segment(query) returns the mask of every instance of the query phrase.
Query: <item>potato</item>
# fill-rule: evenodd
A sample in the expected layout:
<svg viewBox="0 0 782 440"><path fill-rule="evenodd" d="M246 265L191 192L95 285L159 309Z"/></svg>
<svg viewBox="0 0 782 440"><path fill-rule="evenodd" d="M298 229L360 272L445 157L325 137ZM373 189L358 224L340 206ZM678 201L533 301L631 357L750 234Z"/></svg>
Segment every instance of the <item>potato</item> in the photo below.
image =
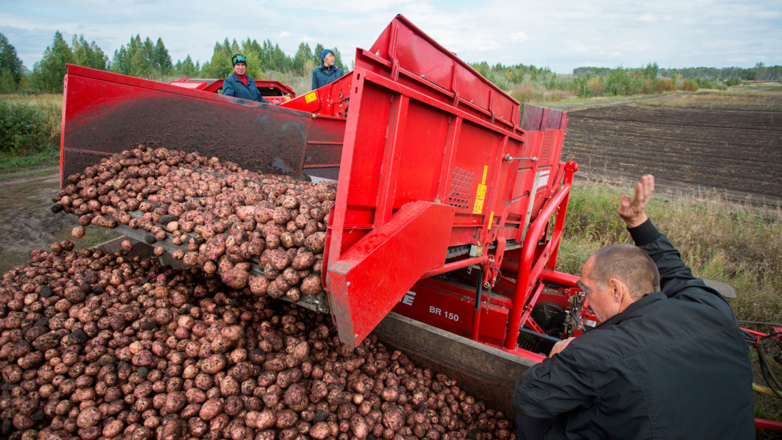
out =
<svg viewBox="0 0 782 440"><path fill-rule="evenodd" d="M223 412L223 406L224 404L223 399L208 399L202 406L199 413L199 417L205 421L209 421L216 417Z"/></svg>
<svg viewBox="0 0 782 440"><path fill-rule="evenodd" d="M269 262L274 269L280 271L284 270L291 262L289 254L283 250L279 249L275 249L269 253Z"/></svg>
<svg viewBox="0 0 782 440"><path fill-rule="evenodd" d="M226 364L226 359L224 355L220 354L214 354L206 358L199 361L199 367L202 372L209 374L215 374L221 371L225 368Z"/></svg>
<svg viewBox="0 0 782 440"><path fill-rule="evenodd" d="M313 438L318 440L322 440L328 438L331 434L331 430L326 422L316 422L310 429L309 432L309 436Z"/></svg>
<svg viewBox="0 0 782 440"><path fill-rule="evenodd" d="M232 417L237 415L244 409L244 405L241 398L235 395L232 395L227 398L224 405L224 410L226 414Z"/></svg>
<svg viewBox="0 0 782 440"><path fill-rule="evenodd" d="M235 289L242 289L248 284L249 280L249 273L245 270L238 267L234 267L234 268L222 274L222 281L227 285Z"/></svg>
<svg viewBox="0 0 782 440"><path fill-rule="evenodd" d="M251 276L249 282L250 288L252 293L256 295L266 295L269 285L269 280L264 276Z"/></svg>
<svg viewBox="0 0 782 440"><path fill-rule="evenodd" d="M276 284L272 283L271 282L267 290L267 295L272 298L277 299L281 298L285 295L286 291L280 290L277 286Z"/></svg>
<svg viewBox="0 0 782 440"><path fill-rule="evenodd" d="M389 405L383 412L382 420L383 426L394 431L398 431L404 424L404 413L398 406L394 405Z"/></svg>
<svg viewBox="0 0 782 440"><path fill-rule="evenodd" d="M300 282L300 278L296 269L292 267L288 267L283 270L281 275L285 282L286 282L291 286L295 286Z"/></svg>
<svg viewBox="0 0 782 440"><path fill-rule="evenodd" d="M71 232L73 237L78 239L83 238L86 232L84 226L79 225L79 226L74 227Z"/></svg>
<svg viewBox="0 0 782 440"><path fill-rule="evenodd" d="M294 302L297 302L301 300L301 290L296 287L292 287L285 292L285 296L289 299Z"/></svg>
<svg viewBox="0 0 782 440"><path fill-rule="evenodd" d="M306 277L301 283L301 292L306 295L313 295L318 293L322 291L322 286L320 276L313 274Z"/></svg>
<svg viewBox="0 0 782 440"><path fill-rule="evenodd" d="M285 362L280 358L274 358L266 361L263 366L264 370L278 372L285 370Z"/></svg>
<svg viewBox="0 0 782 440"><path fill-rule="evenodd" d="M177 413L185 407L187 403L187 399L184 393L179 391L175 391L167 394L164 407L167 413Z"/></svg>
<svg viewBox="0 0 782 440"><path fill-rule="evenodd" d="M76 423L79 428L88 428L97 425L101 420L101 415L99 410L95 407L91 407L79 412Z"/></svg>
<svg viewBox="0 0 782 440"><path fill-rule="evenodd" d="M306 238L304 244L308 250L314 253L322 253L325 247L326 233L324 232L314 232Z"/></svg>
<svg viewBox="0 0 782 440"><path fill-rule="evenodd" d="M264 430L271 428L276 424L277 420L275 413L268 409L253 415L254 419L253 424L248 423L247 425L251 427L255 426L257 429Z"/></svg>
<svg viewBox="0 0 782 440"><path fill-rule="evenodd" d="M298 270L303 270L308 268L312 266L316 260L314 253L310 252L305 249L299 248L297 254L293 260L291 264L291 268Z"/></svg>
<svg viewBox="0 0 782 440"><path fill-rule="evenodd" d="M289 409L285 409L276 413L276 422L275 426L280 429L290 428L295 425L298 420L298 416L293 410Z"/></svg>
<svg viewBox="0 0 782 440"><path fill-rule="evenodd" d="M302 384L294 383L287 388L284 395L284 402L289 408L297 412L305 409L308 403L307 398L306 390Z"/></svg>

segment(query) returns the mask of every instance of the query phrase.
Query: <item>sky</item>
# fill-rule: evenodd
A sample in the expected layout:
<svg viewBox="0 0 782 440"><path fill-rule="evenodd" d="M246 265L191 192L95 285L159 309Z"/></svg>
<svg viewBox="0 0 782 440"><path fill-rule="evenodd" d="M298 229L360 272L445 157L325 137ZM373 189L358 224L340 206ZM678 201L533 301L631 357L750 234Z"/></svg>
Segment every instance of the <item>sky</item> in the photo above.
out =
<svg viewBox="0 0 782 440"><path fill-rule="evenodd" d="M487 61L491 64L529 64L548 68L557 73L568 73L580 66L615 67L637 67L656 61L661 68L753 66L760 61L768 65L782 65L782 0L657 0L653 2L618 0L501 1L497 0L343 0L332 2L311 0L261 1L174 1L137 0L133 1L65 0L10 1L0 0L0 30L9 40L28 69L41 59L56 30L62 32L68 43L74 33L96 43L111 59L114 51L136 34L155 40L162 38L174 62L188 56L203 62L211 59L215 42L224 40L269 39L292 56L301 42L339 48L346 66L350 66L357 48L369 48L396 14L401 13L442 45L467 62Z"/></svg>

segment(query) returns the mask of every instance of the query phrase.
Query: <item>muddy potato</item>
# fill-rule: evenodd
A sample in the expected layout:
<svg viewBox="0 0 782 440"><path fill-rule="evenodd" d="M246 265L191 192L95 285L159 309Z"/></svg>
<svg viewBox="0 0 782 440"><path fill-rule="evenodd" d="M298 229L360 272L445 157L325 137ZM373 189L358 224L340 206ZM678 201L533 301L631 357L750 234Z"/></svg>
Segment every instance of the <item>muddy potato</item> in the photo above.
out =
<svg viewBox="0 0 782 440"><path fill-rule="evenodd" d="M226 364L226 359L224 355L220 354L214 354L206 358L199 361L201 371L207 374L215 374L221 371L225 368Z"/></svg>
<svg viewBox="0 0 782 440"><path fill-rule="evenodd" d="M223 412L223 399L208 399L201 407L199 413L199 417L205 421L209 421L216 417Z"/></svg>
<svg viewBox="0 0 782 440"><path fill-rule="evenodd" d="M404 413L398 406L394 405L389 405L383 413L382 420L383 426L390 430L397 431L404 425Z"/></svg>
<svg viewBox="0 0 782 440"><path fill-rule="evenodd" d="M331 434L331 430L327 422L316 422L310 429L309 432L310 437L318 440L322 440L328 438Z"/></svg>
<svg viewBox="0 0 782 440"><path fill-rule="evenodd" d="M313 295L319 293L322 289L322 285L321 281L320 276L313 274L308 276L302 280L300 289L303 294L308 295Z"/></svg>
<svg viewBox="0 0 782 440"><path fill-rule="evenodd" d="M305 239L305 245L307 249L314 253L322 253L325 246L326 234L325 232L314 232Z"/></svg>
<svg viewBox="0 0 782 440"><path fill-rule="evenodd" d="M269 280L264 276L251 276L249 284L251 292L256 295L266 295L269 285Z"/></svg>
<svg viewBox="0 0 782 440"><path fill-rule="evenodd" d="M315 256L313 253L306 250L300 248L292 262L291 265L292 268L298 270L303 270L308 268L312 266L316 261Z"/></svg>
<svg viewBox="0 0 782 440"><path fill-rule="evenodd" d="M271 428L277 423L277 418L274 412L268 409L263 411L259 412L254 415L254 424L257 429L264 430ZM251 426L249 422L247 426Z"/></svg>
<svg viewBox="0 0 782 440"><path fill-rule="evenodd" d="M274 249L269 255L269 262L274 269L280 271L284 270L291 262L290 256L286 251L279 249Z"/></svg>
<svg viewBox="0 0 782 440"><path fill-rule="evenodd" d="M83 238L86 232L84 226L79 225L79 226L74 227L71 232L73 237L78 239Z"/></svg>
<svg viewBox="0 0 782 440"><path fill-rule="evenodd" d="M298 420L297 413L290 409L286 409L276 413L276 421L275 426L280 429L284 429L289 428L295 425Z"/></svg>
<svg viewBox="0 0 782 440"><path fill-rule="evenodd" d="M248 271L239 267L235 267L230 270L222 274L222 281L227 285L235 289L241 289L245 287L248 283L250 277Z"/></svg>

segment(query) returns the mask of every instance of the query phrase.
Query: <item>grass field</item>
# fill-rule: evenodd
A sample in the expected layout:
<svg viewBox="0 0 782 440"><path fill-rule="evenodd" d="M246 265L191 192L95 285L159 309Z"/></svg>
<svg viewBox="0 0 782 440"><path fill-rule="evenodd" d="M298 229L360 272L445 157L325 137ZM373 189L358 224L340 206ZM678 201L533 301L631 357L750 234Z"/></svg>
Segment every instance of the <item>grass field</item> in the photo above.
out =
<svg viewBox="0 0 782 440"><path fill-rule="evenodd" d="M18 151L8 152L5 147L0 148L0 175L25 170L50 166L58 163L59 153L59 145L62 115L62 95L57 94L39 95L12 94L8 95L0 95L0 104L9 104L12 111L19 106L29 106L41 117L30 123L35 124L34 131L38 134L37 139L43 140Z"/></svg>
<svg viewBox="0 0 782 440"><path fill-rule="evenodd" d="M778 82L747 86L735 86L726 91L702 91L676 98L654 101L645 101L637 103L642 105L683 108L704 109L773 111L782 111L782 86Z"/></svg>

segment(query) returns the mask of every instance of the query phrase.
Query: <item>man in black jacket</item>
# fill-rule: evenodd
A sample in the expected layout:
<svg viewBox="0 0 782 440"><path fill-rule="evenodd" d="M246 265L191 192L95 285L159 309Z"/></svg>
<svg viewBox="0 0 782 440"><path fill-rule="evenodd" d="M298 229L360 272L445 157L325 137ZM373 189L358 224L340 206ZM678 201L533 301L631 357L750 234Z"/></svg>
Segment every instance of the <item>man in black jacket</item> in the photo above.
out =
<svg viewBox="0 0 782 440"><path fill-rule="evenodd" d="M654 189L654 178L648 174L636 185L634 201L624 195L618 210L637 246L613 245L598 251L589 258L582 269L581 282L586 294L586 303L602 323L578 338L562 341L555 346L549 358L527 371L517 380L512 400L519 413L517 420L519 438L525 440L542 439L754 439L752 371L747 348L731 308L723 296L694 277L668 239L656 229L644 212Z"/></svg>

